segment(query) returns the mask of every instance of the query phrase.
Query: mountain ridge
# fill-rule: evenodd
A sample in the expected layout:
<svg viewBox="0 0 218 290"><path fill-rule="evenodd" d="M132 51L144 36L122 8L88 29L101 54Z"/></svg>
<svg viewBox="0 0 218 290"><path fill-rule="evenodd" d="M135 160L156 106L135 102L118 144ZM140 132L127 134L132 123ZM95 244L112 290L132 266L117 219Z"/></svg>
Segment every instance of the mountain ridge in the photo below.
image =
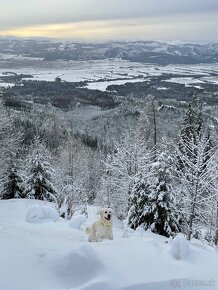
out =
<svg viewBox="0 0 218 290"><path fill-rule="evenodd" d="M209 43L205 44L189 43L166 42L152 41L120 41L96 43L92 42L86 42L62 41L50 39L34 39L12 38L0 38L0 53L5 54L13 54L31 57L42 58L47 61L62 59L67 61L72 60L93 60L111 58L118 58L129 61L164 65L173 64L187 64L210 63L214 63L218 62L218 43Z"/></svg>

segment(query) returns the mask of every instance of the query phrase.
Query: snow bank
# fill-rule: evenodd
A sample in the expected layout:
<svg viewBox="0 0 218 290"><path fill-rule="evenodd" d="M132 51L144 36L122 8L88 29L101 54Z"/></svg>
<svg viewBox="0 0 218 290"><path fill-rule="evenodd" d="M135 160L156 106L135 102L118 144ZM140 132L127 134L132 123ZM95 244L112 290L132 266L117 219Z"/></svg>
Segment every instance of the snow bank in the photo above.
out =
<svg viewBox="0 0 218 290"><path fill-rule="evenodd" d="M217 275L218 263L217 254L213 248L196 243L194 239L190 242L179 236L170 243L167 238L139 228L135 231L128 229L130 238L126 240L122 238L124 230L122 223L115 220L113 230L115 240L96 243L88 243L86 232L69 227L69 222L64 219L59 219L58 222L33 224L25 222L27 208L33 215L33 208L38 213L44 206L44 202L33 200L15 199L13 200L0 200L0 290L7 290L125 290L169 290L175 288L197 290L201 289L206 290L218 289L218 279ZM96 207L88 207L88 222L92 221L99 217ZM181 259L176 259L173 254L178 257Z"/></svg>
<svg viewBox="0 0 218 290"><path fill-rule="evenodd" d="M139 227L136 228L136 230L131 229L130 227L126 226L125 221L124 223L124 228L122 237L125 238L138 238L143 237L146 232L143 228L139 226Z"/></svg>
<svg viewBox="0 0 218 290"><path fill-rule="evenodd" d="M55 277L57 277L62 286L69 288L73 288L87 283L93 280L98 280L97 277L101 275L104 270L104 267L97 253L91 246L87 245L83 245L76 248L72 251L66 254L65 256L57 258L52 264Z"/></svg>
<svg viewBox="0 0 218 290"><path fill-rule="evenodd" d="M76 229L80 229L81 225L87 221L87 217L83 215L79 214L80 215L72 216L72 217L69 223L70 227Z"/></svg>
<svg viewBox="0 0 218 290"><path fill-rule="evenodd" d="M59 219L59 215L56 209L53 208L49 206L46 206L32 205L29 209L26 215L26 221L30 223L40 223L50 221L56 221Z"/></svg>
<svg viewBox="0 0 218 290"><path fill-rule="evenodd" d="M187 241L184 237L180 236L176 236L172 241L171 248L171 253L172 255L176 260L185 259L190 253L189 245Z"/></svg>

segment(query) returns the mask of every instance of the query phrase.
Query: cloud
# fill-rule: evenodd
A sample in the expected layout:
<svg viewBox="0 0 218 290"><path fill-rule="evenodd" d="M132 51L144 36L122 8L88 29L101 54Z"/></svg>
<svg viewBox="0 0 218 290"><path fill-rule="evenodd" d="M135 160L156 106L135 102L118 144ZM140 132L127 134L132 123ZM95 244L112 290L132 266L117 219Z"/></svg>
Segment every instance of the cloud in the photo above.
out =
<svg viewBox="0 0 218 290"><path fill-rule="evenodd" d="M108 20L118 19L147 18L186 14L206 13L212 11L218 11L218 0L18 0L0 0L0 25L1 29L7 29L26 26L47 24L64 23L83 21Z"/></svg>
<svg viewBox="0 0 218 290"><path fill-rule="evenodd" d="M53 37L76 38L103 39L163 39L168 40L172 39L191 40L216 41L218 40L214 30L217 26L218 12L218 0L6 0L0 0L0 35L6 35L11 34L23 36L48 36Z"/></svg>
<svg viewBox="0 0 218 290"><path fill-rule="evenodd" d="M26 27L3 31L1 35L32 36L39 36L59 38L83 40L164 40L180 40L194 42L203 42L218 41L218 36L213 32L217 22L217 13L210 13L210 19L203 14L194 15L190 14L186 16L179 16L163 17L161 23L157 17L147 19L141 18L126 19L120 20L114 20L82 21L69 23L51 24Z"/></svg>

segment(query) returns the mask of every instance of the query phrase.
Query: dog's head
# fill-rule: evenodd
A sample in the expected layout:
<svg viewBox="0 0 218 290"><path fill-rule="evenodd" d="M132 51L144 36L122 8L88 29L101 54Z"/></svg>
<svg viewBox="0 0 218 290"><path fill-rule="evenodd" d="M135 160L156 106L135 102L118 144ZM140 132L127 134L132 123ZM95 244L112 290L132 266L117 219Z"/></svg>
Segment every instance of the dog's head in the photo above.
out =
<svg viewBox="0 0 218 290"><path fill-rule="evenodd" d="M113 220L112 219L113 211L111 208L102 208L100 211L100 215L102 220L109 221Z"/></svg>

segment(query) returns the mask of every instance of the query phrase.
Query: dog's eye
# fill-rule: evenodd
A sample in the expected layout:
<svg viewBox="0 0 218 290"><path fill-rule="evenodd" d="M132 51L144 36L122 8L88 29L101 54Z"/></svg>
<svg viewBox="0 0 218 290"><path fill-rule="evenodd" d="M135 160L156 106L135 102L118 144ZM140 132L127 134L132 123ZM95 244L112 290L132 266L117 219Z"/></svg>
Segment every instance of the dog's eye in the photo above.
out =
<svg viewBox="0 0 218 290"><path fill-rule="evenodd" d="M107 211L104 212L107 213Z"/></svg>

